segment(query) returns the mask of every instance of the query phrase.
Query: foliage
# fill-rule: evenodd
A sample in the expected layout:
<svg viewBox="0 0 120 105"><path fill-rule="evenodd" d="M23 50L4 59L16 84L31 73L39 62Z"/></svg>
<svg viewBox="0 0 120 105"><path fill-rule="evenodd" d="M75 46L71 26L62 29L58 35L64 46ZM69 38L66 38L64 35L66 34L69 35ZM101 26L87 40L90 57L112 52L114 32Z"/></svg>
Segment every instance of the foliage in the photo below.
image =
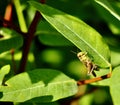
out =
<svg viewBox="0 0 120 105"><path fill-rule="evenodd" d="M85 1L75 0L60 0L56 1L52 0L33 0L6 0L6 2L0 2L0 20L1 20L0 27L0 92L0 99L1 103L6 102L11 103L17 105L21 104L24 105L30 104L31 105L35 104L44 105L72 105L73 103L77 103L74 105L99 105L110 104L119 105L120 102L119 97L120 92L119 91L119 73L119 66L120 62L119 58L120 54L119 48L120 28L120 10L119 12L120 5L120 1L114 0L89 0ZM85 65L80 62L76 55L78 49L81 51L86 52L87 56L89 59ZM87 75L87 69L92 69L92 64L96 64L97 70L93 70L97 76L97 77ZM86 57L81 57L85 60Z"/></svg>

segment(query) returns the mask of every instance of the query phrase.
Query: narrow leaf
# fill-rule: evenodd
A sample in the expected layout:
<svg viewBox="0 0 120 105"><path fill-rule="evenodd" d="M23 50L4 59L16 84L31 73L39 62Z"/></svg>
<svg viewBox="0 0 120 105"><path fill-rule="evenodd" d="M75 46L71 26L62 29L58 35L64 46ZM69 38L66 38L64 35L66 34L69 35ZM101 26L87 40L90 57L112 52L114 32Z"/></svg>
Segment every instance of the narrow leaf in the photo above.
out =
<svg viewBox="0 0 120 105"><path fill-rule="evenodd" d="M39 41L46 45L53 46L72 46L72 44L62 36L58 33L49 32L52 34L46 33L40 34L38 38L39 38ZM49 39L49 40L48 41L48 39Z"/></svg>
<svg viewBox="0 0 120 105"><path fill-rule="evenodd" d="M99 33L85 23L79 19L62 12L46 5L40 4L36 2L32 1L28 2L37 9L50 24L66 38L69 40L80 49L83 51L86 51L93 59L95 63L101 67L108 67L110 66L109 61L109 51L108 47L103 40Z"/></svg>
<svg viewBox="0 0 120 105"><path fill-rule="evenodd" d="M96 2L107 10L115 17L120 21L120 16L115 10L110 3L106 0L95 0Z"/></svg>
<svg viewBox="0 0 120 105"><path fill-rule="evenodd" d="M53 46L68 46L73 45L71 42L64 37L52 27L51 26L48 22L44 21L41 21L37 28L37 30L36 34L40 36L38 36L40 42L41 42L46 45Z"/></svg>
<svg viewBox="0 0 120 105"><path fill-rule="evenodd" d="M7 28L1 28L0 30L0 34L2 37L0 39L0 53L6 51L7 51L13 48L17 48L21 47L23 43L23 39L22 36L21 36L16 32Z"/></svg>
<svg viewBox="0 0 120 105"><path fill-rule="evenodd" d="M2 85L3 80L6 74L8 74L10 70L10 65L6 65L2 67L0 71L0 85Z"/></svg>
<svg viewBox="0 0 120 105"><path fill-rule="evenodd" d="M111 79L110 84L110 91L113 101L114 105L119 105L120 103L120 87L119 89L120 85L120 66L117 67L113 70Z"/></svg>
<svg viewBox="0 0 120 105"><path fill-rule="evenodd" d="M21 102L27 101L29 100L33 102L50 102L73 95L77 92L77 86L76 81L68 77L59 71L47 69L38 69L31 71L17 75L7 81L6 84L8 86L1 86L0 89L2 96L0 97L0 101L4 101Z"/></svg>

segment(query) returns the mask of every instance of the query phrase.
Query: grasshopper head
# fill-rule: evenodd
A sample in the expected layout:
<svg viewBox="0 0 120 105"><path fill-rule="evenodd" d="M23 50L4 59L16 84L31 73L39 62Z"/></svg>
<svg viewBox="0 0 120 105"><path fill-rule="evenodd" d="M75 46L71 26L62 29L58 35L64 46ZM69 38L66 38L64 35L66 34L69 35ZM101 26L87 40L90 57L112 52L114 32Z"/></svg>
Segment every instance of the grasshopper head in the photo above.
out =
<svg viewBox="0 0 120 105"><path fill-rule="evenodd" d="M78 58L82 58L86 56L87 54L87 52L79 52L77 55Z"/></svg>

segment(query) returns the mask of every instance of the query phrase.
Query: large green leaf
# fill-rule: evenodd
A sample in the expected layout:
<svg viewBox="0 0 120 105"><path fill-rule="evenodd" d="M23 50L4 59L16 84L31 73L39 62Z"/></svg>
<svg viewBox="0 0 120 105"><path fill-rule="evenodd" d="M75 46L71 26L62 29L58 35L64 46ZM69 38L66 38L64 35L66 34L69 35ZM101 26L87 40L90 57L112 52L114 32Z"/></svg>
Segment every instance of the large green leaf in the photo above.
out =
<svg viewBox="0 0 120 105"><path fill-rule="evenodd" d="M7 51L13 48L17 48L21 47L23 43L23 39L21 35L20 35L16 32L13 30L11 30L7 28L0 28L0 36L1 34L0 43L0 53L6 51Z"/></svg>
<svg viewBox="0 0 120 105"><path fill-rule="evenodd" d="M106 0L95 0L96 2L102 6L107 10L115 17L120 21L120 16L112 5ZM120 13L120 12L119 11L119 13Z"/></svg>
<svg viewBox="0 0 120 105"><path fill-rule="evenodd" d="M120 66L117 67L113 70L111 79L109 80L111 80L110 83L110 91L113 101L114 105L120 105Z"/></svg>
<svg viewBox="0 0 120 105"><path fill-rule="evenodd" d="M46 5L40 4L36 2L32 1L28 2L35 8L36 8L49 23L58 31L65 37L69 40L79 48L83 51L89 52L88 53L89 55L93 57L94 62L101 67L108 67L110 66L109 61L109 51L108 47L103 40L99 33L92 28L88 25L79 19L62 12Z"/></svg>
<svg viewBox="0 0 120 105"><path fill-rule="evenodd" d="M48 22L44 21L41 21L38 25L36 34L40 36L38 36L40 42L41 42L46 45L53 46L68 46L73 45L71 42L64 37L52 27L51 26Z"/></svg>
<svg viewBox="0 0 120 105"><path fill-rule="evenodd" d="M1 91L0 97L0 101L6 101L19 102L23 102L29 100L29 101L40 102L50 102L73 95L77 92L77 86L76 81L68 77L59 71L47 69L37 69L35 70L23 73L20 74L15 76L7 81L6 84L8 86L0 86L0 93Z"/></svg>

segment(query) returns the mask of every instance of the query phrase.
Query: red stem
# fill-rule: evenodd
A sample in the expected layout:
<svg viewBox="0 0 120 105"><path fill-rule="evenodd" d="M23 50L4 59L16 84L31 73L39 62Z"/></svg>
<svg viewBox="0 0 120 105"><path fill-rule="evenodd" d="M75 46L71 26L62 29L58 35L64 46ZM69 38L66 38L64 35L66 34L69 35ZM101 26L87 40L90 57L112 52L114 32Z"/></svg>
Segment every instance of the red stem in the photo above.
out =
<svg viewBox="0 0 120 105"><path fill-rule="evenodd" d="M30 48L30 46L34 37L36 31L37 25L39 21L42 17L40 13L37 11L35 14L35 16L28 30L27 37L25 38L23 47L22 58L20 62L19 68L17 73L20 73L25 71L25 69L27 62L29 52ZM40 0L41 3L45 3L45 0Z"/></svg>
<svg viewBox="0 0 120 105"><path fill-rule="evenodd" d="M19 69L17 73L20 73L25 71L25 69L27 61L29 51L32 40L33 40L37 25L42 16L41 15L39 12L36 12L35 16L28 30L27 37L25 38L23 47L22 58L20 64Z"/></svg>

